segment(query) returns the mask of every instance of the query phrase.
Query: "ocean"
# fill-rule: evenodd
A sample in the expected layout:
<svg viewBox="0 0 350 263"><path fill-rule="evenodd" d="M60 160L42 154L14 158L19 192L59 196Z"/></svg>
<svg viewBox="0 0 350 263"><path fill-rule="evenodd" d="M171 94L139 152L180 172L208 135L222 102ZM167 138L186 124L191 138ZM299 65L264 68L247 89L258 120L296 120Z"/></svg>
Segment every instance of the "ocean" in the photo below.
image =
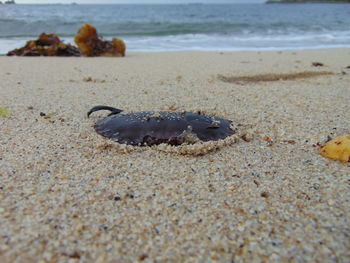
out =
<svg viewBox="0 0 350 263"><path fill-rule="evenodd" d="M278 50L311 49L350 47L350 4L192 4L170 5L37 5L21 5L0 5L0 54L4 54L10 50L24 45L27 39L36 39L41 32L55 33L68 43L73 43L73 38L78 28L85 22L93 24L97 29L99 34L106 40L116 37L122 38L126 43L128 51L148 51L211 50Z"/></svg>

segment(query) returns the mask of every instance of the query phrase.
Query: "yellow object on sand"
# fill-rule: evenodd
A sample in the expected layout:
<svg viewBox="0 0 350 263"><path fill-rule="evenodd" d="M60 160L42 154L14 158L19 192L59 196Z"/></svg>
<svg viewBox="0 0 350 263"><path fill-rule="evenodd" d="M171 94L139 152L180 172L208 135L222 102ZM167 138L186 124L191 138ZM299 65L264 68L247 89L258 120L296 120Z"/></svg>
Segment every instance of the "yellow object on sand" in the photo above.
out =
<svg viewBox="0 0 350 263"><path fill-rule="evenodd" d="M322 147L321 152L320 152L322 156L336 160L338 160L344 162L350 162L350 135L346 136L339 136L326 143L324 147Z"/></svg>

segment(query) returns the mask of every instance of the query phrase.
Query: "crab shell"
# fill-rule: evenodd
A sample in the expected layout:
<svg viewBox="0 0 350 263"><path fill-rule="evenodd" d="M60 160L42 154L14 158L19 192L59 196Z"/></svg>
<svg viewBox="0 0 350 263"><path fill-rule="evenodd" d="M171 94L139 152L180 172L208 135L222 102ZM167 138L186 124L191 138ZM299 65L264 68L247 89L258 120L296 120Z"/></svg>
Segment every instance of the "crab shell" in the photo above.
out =
<svg viewBox="0 0 350 263"><path fill-rule="evenodd" d="M97 133L103 136L124 144L135 145L154 145L164 143L172 145L179 145L185 143L194 143L198 141L214 141L225 138L235 133L231 126L231 121L214 116L197 113L185 112L174 112L160 111L158 112L138 112L123 114L110 115L97 121L94 126Z"/></svg>

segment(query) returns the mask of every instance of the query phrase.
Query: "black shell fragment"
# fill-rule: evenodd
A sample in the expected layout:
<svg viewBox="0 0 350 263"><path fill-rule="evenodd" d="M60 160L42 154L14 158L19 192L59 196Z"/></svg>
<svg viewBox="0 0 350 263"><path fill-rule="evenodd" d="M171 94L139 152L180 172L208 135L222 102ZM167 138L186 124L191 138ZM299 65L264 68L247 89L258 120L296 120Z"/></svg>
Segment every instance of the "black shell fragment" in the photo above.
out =
<svg viewBox="0 0 350 263"><path fill-rule="evenodd" d="M89 111L88 116L93 112L99 110L110 110L112 113L108 116L97 121L94 126L97 133L103 136L114 140L120 143L135 145L152 145L164 143L172 145L179 145L183 143L193 143L197 141L214 141L225 138L235 133L231 128L231 121L214 116L197 113L187 112L156 111L146 112L135 112L124 114L119 114L121 110L105 106L96 106Z"/></svg>

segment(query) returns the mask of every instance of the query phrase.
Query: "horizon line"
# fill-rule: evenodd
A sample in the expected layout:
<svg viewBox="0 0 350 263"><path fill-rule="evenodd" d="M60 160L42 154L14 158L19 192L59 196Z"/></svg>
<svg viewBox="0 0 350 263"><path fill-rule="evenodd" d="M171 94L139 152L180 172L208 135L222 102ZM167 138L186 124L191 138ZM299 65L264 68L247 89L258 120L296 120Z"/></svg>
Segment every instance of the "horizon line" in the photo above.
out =
<svg viewBox="0 0 350 263"><path fill-rule="evenodd" d="M68 3L62 3L59 2L55 3L16 3L15 5L210 5L227 4L231 5L238 4L264 4L267 2L256 2L246 3L242 2L230 3L225 2L209 3L160 3L111 3L97 3L99 2L93 3L74 3L76 2ZM14 5L9 5L9 6L13 6Z"/></svg>

